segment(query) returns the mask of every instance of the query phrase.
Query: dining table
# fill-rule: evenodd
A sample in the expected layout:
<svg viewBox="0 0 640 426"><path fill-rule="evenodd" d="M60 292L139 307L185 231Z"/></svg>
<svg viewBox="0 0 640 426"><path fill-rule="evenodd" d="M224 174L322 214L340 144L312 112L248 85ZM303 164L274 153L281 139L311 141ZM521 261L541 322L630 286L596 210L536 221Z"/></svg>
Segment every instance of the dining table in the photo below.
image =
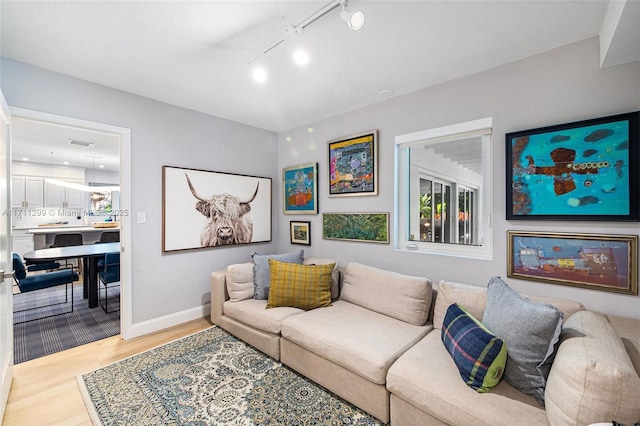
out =
<svg viewBox="0 0 640 426"><path fill-rule="evenodd" d="M120 252L120 242L107 243L91 244L52 248L40 249L25 253L23 257L26 261L65 260L79 258L83 258L83 297L88 300L88 304L89 308L94 308L98 306L98 260L108 253L116 253Z"/></svg>

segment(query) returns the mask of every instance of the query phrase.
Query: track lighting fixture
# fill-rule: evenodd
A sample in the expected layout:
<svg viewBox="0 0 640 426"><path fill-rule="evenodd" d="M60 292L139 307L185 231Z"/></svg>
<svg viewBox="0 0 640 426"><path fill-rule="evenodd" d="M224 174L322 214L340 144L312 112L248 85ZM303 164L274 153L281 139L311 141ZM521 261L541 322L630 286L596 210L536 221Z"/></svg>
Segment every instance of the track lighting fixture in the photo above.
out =
<svg viewBox="0 0 640 426"><path fill-rule="evenodd" d="M356 31L360 30L364 25L365 19L364 12L359 10L351 11L346 8L346 2L342 5L342 9L340 14L340 18L347 23L348 26L351 30Z"/></svg>
<svg viewBox="0 0 640 426"><path fill-rule="evenodd" d="M266 54L289 38L294 35L301 37L304 29L336 8L341 7L340 17L352 31L359 31L364 26L365 16L361 10L350 11L347 7L349 0L334 0L308 17L296 26L289 25L284 28L282 35L263 48L258 56L247 62L251 64L259 60ZM252 73L253 79L260 83L264 83L267 79L268 75L266 70L262 65L253 67ZM309 62L309 57L305 50L300 49L296 49L293 53L292 57L295 63L302 66Z"/></svg>

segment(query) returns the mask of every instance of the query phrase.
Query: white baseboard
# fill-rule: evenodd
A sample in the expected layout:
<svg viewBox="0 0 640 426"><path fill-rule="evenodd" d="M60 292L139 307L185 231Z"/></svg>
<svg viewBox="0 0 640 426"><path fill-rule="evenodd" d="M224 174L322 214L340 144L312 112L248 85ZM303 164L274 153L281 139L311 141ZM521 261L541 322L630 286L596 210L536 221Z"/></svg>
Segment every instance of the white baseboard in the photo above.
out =
<svg viewBox="0 0 640 426"><path fill-rule="evenodd" d="M208 304L156 318L133 324L130 328L130 333L122 333L122 338L126 340L169 328L189 321L208 316L210 315L210 304Z"/></svg>

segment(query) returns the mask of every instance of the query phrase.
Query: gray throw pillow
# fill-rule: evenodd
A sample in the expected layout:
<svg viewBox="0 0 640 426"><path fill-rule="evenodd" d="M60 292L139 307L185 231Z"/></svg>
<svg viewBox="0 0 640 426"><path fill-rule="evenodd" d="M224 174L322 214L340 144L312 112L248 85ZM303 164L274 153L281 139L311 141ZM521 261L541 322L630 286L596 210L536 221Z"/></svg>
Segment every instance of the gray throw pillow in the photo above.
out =
<svg viewBox="0 0 640 426"><path fill-rule="evenodd" d="M493 277L488 284L487 297L487 303L482 322L492 333L503 339L507 348L507 361L503 378L510 384L524 393L534 396L540 404L544 406L544 390L561 332L563 313L551 304L533 302L520 295L507 286L499 277Z"/></svg>
<svg viewBox="0 0 640 426"><path fill-rule="evenodd" d="M255 252L252 256L254 263L254 272L253 276L255 289L254 294L254 299L267 300L268 298L270 282L269 259L273 259L283 262L301 264L303 263L304 250L299 250L299 251L281 254L271 255L261 255Z"/></svg>

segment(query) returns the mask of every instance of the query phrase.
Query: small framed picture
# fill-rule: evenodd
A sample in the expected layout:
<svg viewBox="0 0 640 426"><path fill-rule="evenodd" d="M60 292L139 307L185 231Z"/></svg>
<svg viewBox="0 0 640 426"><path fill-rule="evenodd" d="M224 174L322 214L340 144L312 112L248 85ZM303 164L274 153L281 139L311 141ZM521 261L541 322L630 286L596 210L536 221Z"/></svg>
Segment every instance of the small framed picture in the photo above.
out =
<svg viewBox="0 0 640 426"><path fill-rule="evenodd" d="M317 163L309 163L283 169L283 196L284 204L283 208L284 214L318 214L317 185Z"/></svg>
<svg viewBox="0 0 640 426"><path fill-rule="evenodd" d="M310 221L290 221L290 243L293 244L307 245L311 245L310 225Z"/></svg>
<svg viewBox="0 0 640 426"><path fill-rule="evenodd" d="M329 142L329 197L378 195L378 180L377 171L378 167L377 150L377 131L373 130L365 133Z"/></svg>

